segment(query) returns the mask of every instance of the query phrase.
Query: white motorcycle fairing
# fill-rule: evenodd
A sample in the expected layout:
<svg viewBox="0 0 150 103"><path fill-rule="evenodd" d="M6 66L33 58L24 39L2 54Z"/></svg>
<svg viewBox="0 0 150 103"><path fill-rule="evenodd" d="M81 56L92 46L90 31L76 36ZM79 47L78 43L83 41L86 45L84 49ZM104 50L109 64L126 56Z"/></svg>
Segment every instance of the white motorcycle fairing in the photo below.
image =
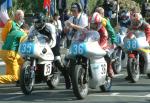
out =
<svg viewBox="0 0 150 103"><path fill-rule="evenodd" d="M104 58L105 54L106 56L106 51L103 50L100 46L98 42L99 38L99 33L94 31L95 32L91 31L87 33L86 34L86 35L84 39L85 40L79 41L73 41L70 47L68 57L70 58L74 58L74 60L76 56L83 56L89 59L90 61L91 75L92 75L89 81L89 84L90 88L94 88L93 89L104 84L106 80L107 70L107 64Z"/></svg>
<svg viewBox="0 0 150 103"><path fill-rule="evenodd" d="M97 59L104 57L105 54L106 56L106 52L102 49L97 41L94 42L76 42L72 43L70 48L69 51L69 56L72 57L76 56L77 55L84 55L82 56L92 59L90 58Z"/></svg>
<svg viewBox="0 0 150 103"><path fill-rule="evenodd" d="M90 63L91 68L92 78L90 78L89 83L89 87L95 89L101 85L104 84L107 73L107 64L104 58L99 58L101 59L89 59L91 60Z"/></svg>
<svg viewBox="0 0 150 103"><path fill-rule="evenodd" d="M144 62L144 66L143 70L144 68L144 73L150 73L150 51L149 44L146 40L146 38L145 33L144 33L140 31L136 31L135 33L135 37L132 39L130 39L126 37L125 38L124 40L125 46L126 51L135 50L139 52L144 58L145 64Z"/></svg>
<svg viewBox="0 0 150 103"><path fill-rule="evenodd" d="M38 61L52 61L54 60L54 56L52 51L49 45L46 41L44 41L45 38L41 35L39 36L35 36L34 40L28 40L20 44L19 48L19 52L23 57L26 56L37 58L40 60Z"/></svg>
<svg viewBox="0 0 150 103"><path fill-rule="evenodd" d="M146 41L146 37L144 33L140 31L136 31L133 36L132 38L125 37L124 40L124 46L125 50L129 51L132 50L137 50L141 48L148 48L149 47L149 43Z"/></svg>

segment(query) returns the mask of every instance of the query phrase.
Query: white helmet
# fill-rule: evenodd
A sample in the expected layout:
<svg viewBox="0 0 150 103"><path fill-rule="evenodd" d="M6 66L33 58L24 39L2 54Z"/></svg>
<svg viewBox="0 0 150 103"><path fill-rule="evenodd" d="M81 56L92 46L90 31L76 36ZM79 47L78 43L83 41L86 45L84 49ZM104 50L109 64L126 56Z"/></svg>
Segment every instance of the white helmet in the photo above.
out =
<svg viewBox="0 0 150 103"><path fill-rule="evenodd" d="M133 13L131 16L131 20L138 21L140 21L142 19L142 15L139 13Z"/></svg>
<svg viewBox="0 0 150 103"><path fill-rule="evenodd" d="M138 28L142 25L143 21L142 15L139 13L135 13L131 15L131 23L134 28Z"/></svg>
<svg viewBox="0 0 150 103"><path fill-rule="evenodd" d="M90 23L93 23L97 24L101 22L102 18L98 12L95 12L95 14L94 12L90 21Z"/></svg>

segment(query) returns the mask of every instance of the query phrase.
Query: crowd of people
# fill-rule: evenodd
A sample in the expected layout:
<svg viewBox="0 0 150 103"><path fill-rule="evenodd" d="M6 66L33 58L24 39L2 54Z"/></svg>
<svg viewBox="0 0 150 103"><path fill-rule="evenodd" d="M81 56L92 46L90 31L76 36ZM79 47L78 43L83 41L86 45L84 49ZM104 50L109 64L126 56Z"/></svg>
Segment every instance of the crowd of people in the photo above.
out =
<svg viewBox="0 0 150 103"><path fill-rule="evenodd" d="M61 41L63 41L65 36L67 39L67 47L69 47L71 43L72 39L79 39L82 30L86 29L89 30L93 30L98 31L100 35L99 44L107 53L105 57L106 60L108 65L108 74L112 79L114 75L114 74L113 70L111 66L111 59L109 55L109 49L115 48L115 37L116 33L110 22L112 14L116 9L116 1L112 6L112 3L108 1L110 0L105 0L104 5L104 7L97 7L90 17L86 14L87 10L87 4L84 4L84 3L81 6L78 2L72 3L71 8L69 13L68 11L70 10L64 9L66 5L59 5L59 2L58 4L59 6L58 11L59 9L59 14L55 13L53 15L53 19L48 21L48 22L44 19L44 15L40 13L35 14L33 21L35 23L31 26L30 30L28 25L24 23L24 12L21 10L17 10L14 16L14 20L8 20L3 29L1 34L3 43L2 49L0 54L0 58L6 63L6 74L4 75L0 75L0 83L9 83L18 81L20 76L20 68L22 67L23 61L22 57L18 54L18 49L21 38L29 34L29 37L31 31L35 30L40 33L46 35L49 39L49 44L52 49L53 53L54 53L55 59L60 70L64 76L67 90L71 87L71 81L67 70L61 60L60 51L60 46L63 45ZM122 10L119 14L119 27L127 27L130 33L130 30L141 30L145 32L147 40L150 44L150 25L149 23L145 21L140 12L133 8L133 9L128 11L126 10Z"/></svg>

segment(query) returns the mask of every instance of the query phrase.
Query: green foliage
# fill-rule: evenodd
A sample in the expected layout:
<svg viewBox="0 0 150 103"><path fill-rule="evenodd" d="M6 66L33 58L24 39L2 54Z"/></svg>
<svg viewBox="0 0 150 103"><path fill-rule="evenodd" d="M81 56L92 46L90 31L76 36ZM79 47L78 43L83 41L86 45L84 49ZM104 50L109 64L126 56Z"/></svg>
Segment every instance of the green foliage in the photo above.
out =
<svg viewBox="0 0 150 103"><path fill-rule="evenodd" d="M13 0L13 8L10 9L10 11L15 11L17 9L22 9L27 13L29 13L37 11L43 11L43 0ZM89 0L88 9L90 13L93 11L96 6L101 6L103 2L103 0ZM68 9L70 9L71 3L74 2L78 2L81 0L67 0L67 5ZM39 1L42 3L38 4L38 2Z"/></svg>
<svg viewBox="0 0 150 103"><path fill-rule="evenodd" d="M88 7L89 13L93 12L96 6L102 6L103 2L103 0L88 0L89 4L88 2ZM81 0L67 0L68 9L70 9L71 3L75 2L79 2Z"/></svg>
<svg viewBox="0 0 150 103"><path fill-rule="evenodd" d="M13 0L13 8L10 9L10 15L11 13L11 12L16 10L17 9L22 9L27 13L31 13L37 11L43 11L43 0ZM124 8L130 9L134 7L139 8L143 0L118 0L120 4L120 6L122 6ZM93 12L95 8L95 7L100 6L102 6L104 0L87 0L89 1L88 6L89 13ZM67 5L69 10L70 9L71 3L74 2L78 2L81 0L67 0ZM38 4L38 2L39 1L42 3ZM150 3L150 0L149 1Z"/></svg>
<svg viewBox="0 0 150 103"><path fill-rule="evenodd" d="M119 2L120 7L125 9L129 10L133 8L136 8L139 12L140 10L140 4L132 0L118 0ZM139 0L137 0L137 1L138 1Z"/></svg>

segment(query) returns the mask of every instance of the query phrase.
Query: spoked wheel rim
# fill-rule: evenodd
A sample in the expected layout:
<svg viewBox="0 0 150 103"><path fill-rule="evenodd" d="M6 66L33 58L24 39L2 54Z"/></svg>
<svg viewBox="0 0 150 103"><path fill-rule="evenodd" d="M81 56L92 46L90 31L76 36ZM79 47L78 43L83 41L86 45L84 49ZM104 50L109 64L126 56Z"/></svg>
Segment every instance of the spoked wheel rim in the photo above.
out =
<svg viewBox="0 0 150 103"><path fill-rule="evenodd" d="M117 63L116 61L117 66L121 66L121 62L122 50L118 50L116 54L117 58Z"/></svg>
<svg viewBox="0 0 150 103"><path fill-rule="evenodd" d="M119 73L121 71L121 67L122 55L122 50L118 49L117 48L117 52L116 50L114 57L115 55L116 60L115 58L114 68L116 73Z"/></svg>
<svg viewBox="0 0 150 103"><path fill-rule="evenodd" d="M133 78L136 78L139 74L139 68L137 64L133 61L132 64L132 69L131 70Z"/></svg>
<svg viewBox="0 0 150 103"><path fill-rule="evenodd" d="M51 78L51 80L52 84L56 85L57 83L58 85L60 74L58 73L57 73L53 74L53 76Z"/></svg>
<svg viewBox="0 0 150 103"><path fill-rule="evenodd" d="M136 82L139 80L139 77L140 77L139 63L137 63L138 62L136 58L129 58L129 61L128 61L128 70L130 71L128 72L129 73L128 75L129 75L129 77L131 77L131 82L135 83ZM137 61L137 62L136 61Z"/></svg>
<svg viewBox="0 0 150 103"><path fill-rule="evenodd" d="M25 68L24 79L25 88L30 91L31 90L32 90L35 80L35 75L33 70L30 70L30 68L32 67L28 66Z"/></svg>
<svg viewBox="0 0 150 103"><path fill-rule="evenodd" d="M87 94L88 90L88 84L86 80L85 79L84 73L85 75L85 69L80 68L78 78L78 84L79 90L82 95Z"/></svg>

